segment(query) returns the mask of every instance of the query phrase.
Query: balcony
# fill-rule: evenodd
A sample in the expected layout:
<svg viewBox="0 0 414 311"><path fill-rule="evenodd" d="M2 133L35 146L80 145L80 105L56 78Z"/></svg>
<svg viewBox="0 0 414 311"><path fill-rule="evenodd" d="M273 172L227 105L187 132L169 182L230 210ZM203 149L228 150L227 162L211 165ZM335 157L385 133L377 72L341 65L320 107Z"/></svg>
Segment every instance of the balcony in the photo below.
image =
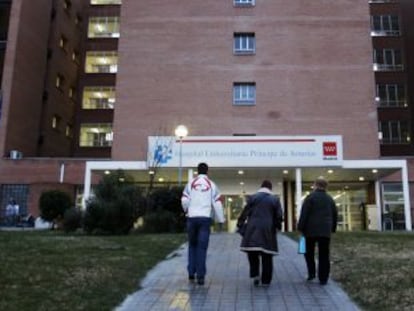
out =
<svg viewBox="0 0 414 311"><path fill-rule="evenodd" d="M373 70L376 72L385 72L400 71L404 71L404 65L402 64L386 64L374 63L373 66Z"/></svg>

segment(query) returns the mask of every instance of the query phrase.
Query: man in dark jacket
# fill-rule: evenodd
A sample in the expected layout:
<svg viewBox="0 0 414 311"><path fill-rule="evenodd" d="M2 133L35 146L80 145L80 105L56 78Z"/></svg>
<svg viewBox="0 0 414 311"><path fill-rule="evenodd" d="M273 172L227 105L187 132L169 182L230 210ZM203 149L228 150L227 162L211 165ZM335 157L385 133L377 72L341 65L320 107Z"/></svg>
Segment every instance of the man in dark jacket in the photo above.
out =
<svg viewBox="0 0 414 311"><path fill-rule="evenodd" d="M331 233L336 231L337 221L337 212L336 205L332 197L326 193L327 182L323 177L319 177L314 184L314 191L306 197L303 203L298 224L298 230L302 232L306 239L306 250L305 257L308 273L308 281L312 280L316 277L315 262L315 245L318 244L319 257L318 270L318 277L321 285L325 285L328 281L330 270L330 241Z"/></svg>
<svg viewBox="0 0 414 311"><path fill-rule="evenodd" d="M238 220L237 226L240 228L247 220L247 225L242 240L240 249L247 253L250 269L250 277L253 278L255 286L259 285L260 279L263 286L269 286L272 280L273 264L273 255L276 255L278 251L276 235L277 229L281 230L281 224L283 215L281 205L279 199L271 193L272 185L270 181L264 180L256 194L252 195L248 200L244 209ZM260 260L262 271L260 274Z"/></svg>

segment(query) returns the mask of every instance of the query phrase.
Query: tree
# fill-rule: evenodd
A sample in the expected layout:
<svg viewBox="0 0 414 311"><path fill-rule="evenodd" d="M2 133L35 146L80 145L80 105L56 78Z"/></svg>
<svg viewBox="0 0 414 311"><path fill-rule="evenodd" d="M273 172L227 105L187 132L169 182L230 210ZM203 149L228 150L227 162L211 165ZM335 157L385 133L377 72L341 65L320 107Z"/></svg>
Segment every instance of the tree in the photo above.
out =
<svg viewBox="0 0 414 311"><path fill-rule="evenodd" d="M121 170L119 170L109 175L105 175L99 183L94 189L95 196L86 203L86 212L84 222L84 228L87 233L94 233L127 234L131 230L136 219L144 214L145 210L145 200L142 189L138 187L133 183L133 179Z"/></svg>

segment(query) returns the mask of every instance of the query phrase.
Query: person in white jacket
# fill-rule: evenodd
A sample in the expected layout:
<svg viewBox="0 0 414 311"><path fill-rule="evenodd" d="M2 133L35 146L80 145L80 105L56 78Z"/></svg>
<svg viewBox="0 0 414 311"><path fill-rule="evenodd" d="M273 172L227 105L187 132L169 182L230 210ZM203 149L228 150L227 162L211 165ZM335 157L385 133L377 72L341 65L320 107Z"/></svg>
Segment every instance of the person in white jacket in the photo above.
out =
<svg viewBox="0 0 414 311"><path fill-rule="evenodd" d="M213 207L215 217L221 226L225 220L219 191L215 183L207 177L208 169L207 163L200 163L197 168L198 172L197 176L188 182L183 191L181 200L183 209L187 216L188 252L188 263L187 268L190 283L196 280L199 285L204 285L206 272L206 258L210 234L210 229L212 221L211 216Z"/></svg>

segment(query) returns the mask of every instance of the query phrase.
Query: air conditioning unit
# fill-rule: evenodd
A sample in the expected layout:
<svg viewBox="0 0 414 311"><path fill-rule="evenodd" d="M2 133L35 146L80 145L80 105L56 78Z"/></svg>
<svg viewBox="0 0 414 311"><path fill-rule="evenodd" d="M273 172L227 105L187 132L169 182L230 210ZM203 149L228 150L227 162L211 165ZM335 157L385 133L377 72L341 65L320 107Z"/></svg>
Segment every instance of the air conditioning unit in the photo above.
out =
<svg viewBox="0 0 414 311"><path fill-rule="evenodd" d="M13 159L22 159L23 155L22 152L21 152L17 150L11 150L10 153L10 158Z"/></svg>

